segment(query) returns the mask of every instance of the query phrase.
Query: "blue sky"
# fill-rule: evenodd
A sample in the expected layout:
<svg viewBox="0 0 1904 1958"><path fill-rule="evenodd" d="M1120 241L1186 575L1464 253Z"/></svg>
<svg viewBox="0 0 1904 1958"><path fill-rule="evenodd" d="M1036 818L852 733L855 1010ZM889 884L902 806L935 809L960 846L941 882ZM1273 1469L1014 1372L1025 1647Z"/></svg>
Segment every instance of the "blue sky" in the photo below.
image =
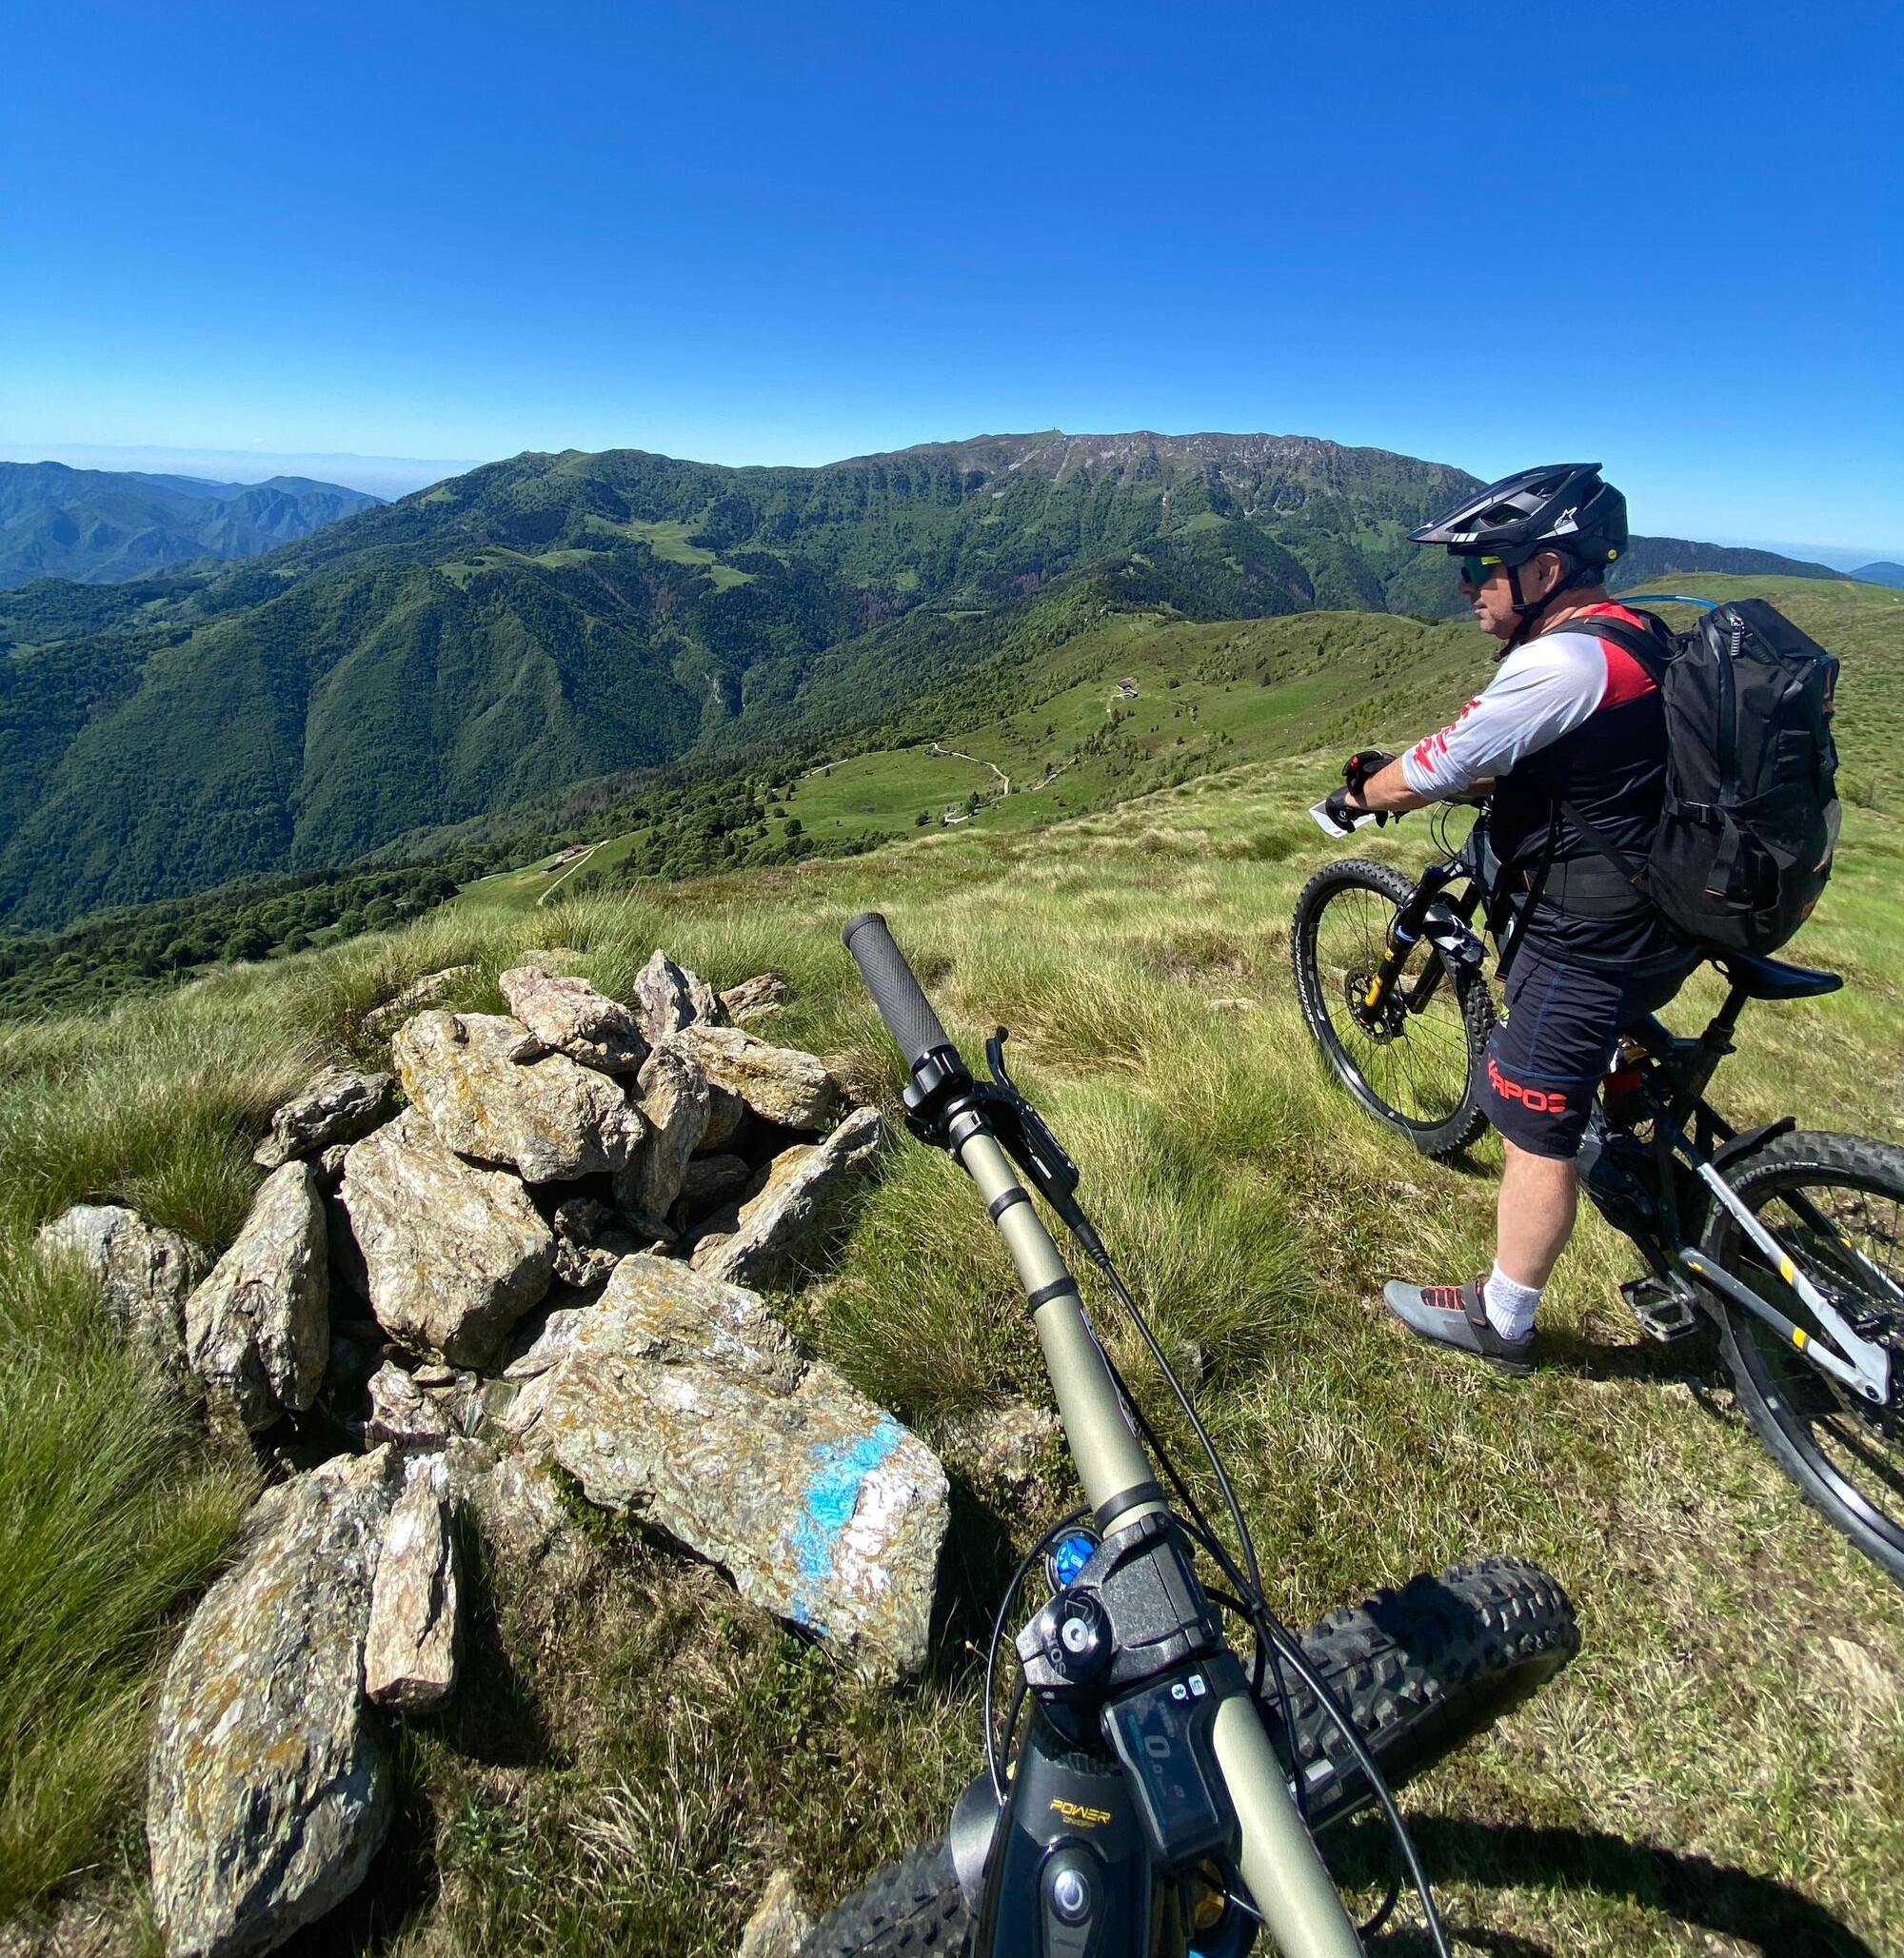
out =
<svg viewBox="0 0 1904 1958"><path fill-rule="evenodd" d="M1897 132L1904 36L1895 7L1375 5L486 5L67 6L15 11L0 73L0 454L97 448L453 458L627 445L723 462L810 461L1008 428L1276 429L1400 449L1493 474L1537 460L1602 459L1648 531L1850 545L1904 557L1904 181Z"/></svg>

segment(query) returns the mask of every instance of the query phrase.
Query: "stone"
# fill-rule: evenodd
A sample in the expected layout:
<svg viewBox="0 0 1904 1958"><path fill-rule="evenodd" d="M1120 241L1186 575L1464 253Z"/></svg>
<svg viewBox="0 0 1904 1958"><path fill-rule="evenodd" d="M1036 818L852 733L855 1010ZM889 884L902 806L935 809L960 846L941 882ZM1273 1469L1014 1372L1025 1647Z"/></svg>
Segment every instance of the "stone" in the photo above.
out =
<svg viewBox="0 0 1904 1958"><path fill-rule="evenodd" d="M710 1080L708 1085L709 1100L707 1123L703 1135L701 1148L703 1153L721 1152L730 1143L748 1115L747 1105L739 1095Z"/></svg>
<svg viewBox="0 0 1904 1958"><path fill-rule="evenodd" d="M348 1144L340 1142L325 1148L314 1160L320 1187L327 1195L334 1193L341 1179Z"/></svg>
<svg viewBox="0 0 1904 1958"><path fill-rule="evenodd" d="M328 1910L360 1884L387 1829L395 1802L380 1726L361 1698L364 1641L384 1529L395 1491L391 1458L383 1453L332 1459L273 1494L240 1562L208 1591L179 1641L158 1698L146 1810L154 1911L169 1958L243 1958L270 1949Z"/></svg>
<svg viewBox="0 0 1904 1958"><path fill-rule="evenodd" d="M394 1112L396 1081L390 1074L335 1067L321 1074L273 1114L269 1132L253 1152L253 1162L272 1171L290 1161L320 1154L332 1145L352 1142L382 1123Z"/></svg>
<svg viewBox="0 0 1904 1958"><path fill-rule="evenodd" d="M368 1414L371 1408L371 1384L384 1362L386 1337L383 1329L370 1320L333 1318L329 1329L327 1363L317 1404L321 1411L362 1445Z"/></svg>
<svg viewBox="0 0 1904 1958"><path fill-rule="evenodd" d="M720 1154L696 1157L685 1167L674 1215L683 1221L704 1215L739 1198L753 1179L754 1172L745 1159L736 1155Z"/></svg>
<svg viewBox="0 0 1904 1958"><path fill-rule="evenodd" d="M739 1028L702 1025L697 1022L682 1030L675 1041L699 1061L712 1083L739 1097L745 1106L765 1120L796 1130L823 1131L833 1118L843 1099L838 1086L820 1058L800 1050L776 1047Z"/></svg>
<svg viewBox="0 0 1904 1958"><path fill-rule="evenodd" d="M709 985L698 976L675 964L663 950L657 949L635 981L635 1009L649 1047L658 1047L670 1035L692 1022L719 1023L723 1017L722 1005Z"/></svg>
<svg viewBox="0 0 1904 1958"><path fill-rule="evenodd" d="M699 1061L670 1039L656 1046L639 1074L640 1107L649 1133L628 1167L617 1177L614 1187L617 1205L642 1219L664 1220L678 1197L687 1163L705 1137L710 1112L710 1091L707 1078Z"/></svg>
<svg viewBox="0 0 1904 1958"><path fill-rule="evenodd" d="M808 1906L800 1894L793 1875L785 1869L775 1869L763 1892L761 1901L744 1928L738 1949L738 1958L796 1958L802 1944L811 1930L815 1921Z"/></svg>
<svg viewBox="0 0 1904 1958"><path fill-rule="evenodd" d="M545 1574L560 1583L579 1578L594 1562L590 1544L565 1504L552 1477L540 1466L478 1440L454 1438L444 1453L452 1503L471 1513L488 1548L518 1573Z"/></svg>
<svg viewBox="0 0 1904 1958"><path fill-rule="evenodd" d="M590 1503L638 1514L727 1571L744 1598L834 1643L868 1677L891 1680L916 1672L924 1663L938 1557L947 1520L947 1480L931 1450L797 1343L755 1293L699 1275L676 1261L644 1254L623 1259L599 1304L581 1314L555 1363L524 1388L512 1417L525 1454L547 1456L577 1479Z"/></svg>
<svg viewBox="0 0 1904 1958"><path fill-rule="evenodd" d="M294 1160L267 1177L235 1240L186 1302L188 1359L216 1413L229 1415L254 1434L273 1425L283 1413L307 1411L320 1390L328 1357L327 1226L314 1173L308 1163Z"/></svg>
<svg viewBox="0 0 1904 1958"><path fill-rule="evenodd" d="M119 1336L171 1375L183 1375L186 1369L185 1302L206 1261L203 1254L176 1233L146 1223L134 1210L118 1205L77 1205L39 1229L35 1242L41 1256L76 1261L97 1281L106 1312Z"/></svg>
<svg viewBox="0 0 1904 1958"><path fill-rule="evenodd" d="M500 1376L505 1380L518 1382L529 1380L547 1371L565 1352L587 1305L556 1308L542 1315L532 1340L516 1339Z"/></svg>
<svg viewBox="0 0 1904 1958"><path fill-rule="evenodd" d="M416 1457L408 1464L403 1491L389 1512L372 1589L364 1656L365 1693L372 1702L408 1712L430 1711L447 1700L456 1679L456 1632L459 1602L454 1543L446 1499L447 1473L442 1454Z"/></svg>
<svg viewBox="0 0 1904 1958"><path fill-rule="evenodd" d="M649 1048L630 1009L600 993L584 979L545 971L532 963L503 971L498 982L512 1013L546 1048L563 1053L584 1065L610 1074L635 1072L646 1058Z"/></svg>
<svg viewBox="0 0 1904 1958"><path fill-rule="evenodd" d="M770 972L748 979L719 994L719 999L728 1022L744 1026L766 1017L777 1011L791 999L793 989L783 974Z"/></svg>
<svg viewBox="0 0 1904 1958"><path fill-rule="evenodd" d="M943 1462L978 1486L1001 1489L1016 1494L1036 1475L1040 1458L1061 1432L1056 1414L1019 1399L952 1417L938 1434L938 1451Z"/></svg>
<svg viewBox="0 0 1904 1958"><path fill-rule="evenodd" d="M481 1367L492 1357L514 1323L547 1292L555 1265L556 1241L517 1179L506 1172L470 1165L443 1146L428 1123L413 1109L350 1148L339 1197L365 1261L369 1303L378 1321L407 1349L453 1365Z"/></svg>
<svg viewBox="0 0 1904 1958"><path fill-rule="evenodd" d="M461 964L424 976L366 1016L366 1031L375 1034L392 1029L412 1014L441 1001L478 973L475 964Z"/></svg>
<svg viewBox="0 0 1904 1958"><path fill-rule="evenodd" d="M833 1207L852 1177L868 1166L883 1139L883 1121L876 1108L858 1109L818 1145L795 1145L774 1158L754 1193L737 1208L711 1218L690 1257L694 1268L727 1282L759 1286L777 1283L788 1276L800 1253L822 1236Z"/></svg>
<svg viewBox="0 0 1904 1958"><path fill-rule="evenodd" d="M387 1360L370 1378L368 1385L371 1412L366 1427L366 1440L370 1447L389 1443L399 1450L441 1450L450 1434L451 1425L439 1404L400 1367Z"/></svg>
<svg viewBox="0 0 1904 1958"><path fill-rule="evenodd" d="M622 1089L612 1079L560 1054L543 1053L541 1041L517 1020L499 1016L427 1011L407 1021L393 1039L392 1054L409 1099L447 1149L484 1163L511 1165L529 1183L570 1180L597 1172L618 1170L631 1160L646 1127Z"/></svg>
<svg viewBox="0 0 1904 1958"><path fill-rule="evenodd" d="M620 1257L648 1247L653 1238L630 1232L616 1210L593 1197L569 1197L555 1209L551 1222L557 1244L555 1276L558 1281L585 1292L606 1281Z"/></svg>

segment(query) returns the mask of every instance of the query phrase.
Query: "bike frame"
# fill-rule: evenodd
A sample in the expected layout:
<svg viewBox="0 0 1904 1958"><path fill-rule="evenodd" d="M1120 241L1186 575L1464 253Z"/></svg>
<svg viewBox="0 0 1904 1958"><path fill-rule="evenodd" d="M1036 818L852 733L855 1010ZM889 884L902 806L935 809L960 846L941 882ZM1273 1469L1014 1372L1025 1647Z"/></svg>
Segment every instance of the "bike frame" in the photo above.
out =
<svg viewBox="0 0 1904 1958"><path fill-rule="evenodd" d="M1893 1356L1886 1348L1861 1337L1806 1271L1801 1269L1726 1181L1719 1157L1744 1154L1738 1136L1703 1098L1717 1065L1734 1048L1733 1036L1749 994L1735 980L1720 1010L1698 1037L1677 1038L1654 1016L1628 1032L1641 1050L1655 1137L1655 1196L1668 1225L1657 1234L1595 1199L1604 1216L1636 1243L1656 1274L1673 1276L1687 1288L1684 1305L1715 1295L1757 1316L1814 1366L1874 1405L1889 1404ZM1384 954L1363 999L1366 1011L1378 1015L1415 946L1425 938L1448 958L1479 968L1486 949L1471 925L1490 896L1494 865L1484 809L1458 853L1427 868L1391 923ZM1760 1293L1701 1254L1683 1228L1673 1166L1676 1161L1699 1183L1711 1203L1724 1210L1830 1335L1828 1346L1794 1323ZM1438 987L1442 964L1433 959L1399 999L1404 1013L1419 1013ZM1839 1247L1895 1295L1897 1288L1841 1238ZM1829 1234L1829 1220L1807 1202L1807 1225ZM1789 1120L1744 1139L1753 1145L1792 1125Z"/></svg>
<svg viewBox="0 0 1904 1958"><path fill-rule="evenodd" d="M846 926L844 939L911 1071L907 1108L929 1117L977 1188L1005 1241L1024 1291L1068 1444L1101 1538L1098 1553L1020 1640L1050 1619L1057 1632L1047 1661L1036 1647L1025 1675L1061 1698L1075 1619L1053 1611L1104 1565L1100 1595L1116 1616L1115 1566L1141 1570L1157 1634L1140 1647L1118 1641L1101 1711L1103 1738L1116 1749L1150 1869L1137 1890L1119 1890L1120 1869L1092 1841L1097 1830L1107 1845L1124 1820L1109 1808L1038 1790L1045 1808L1030 1850L1014 1864L1011 1808L989 1816L978 1919L991 1958L1050 1950L1149 1958L1152 1916L1113 1921L1156 1875L1181 1876L1213 1854L1233 1863L1248 1903L1287 1958L1355 1958L1362 1944L1298 1809L1280 1762L1240 1669L1195 1584L1180 1530L1123 1403L1071 1273L1001 1139L996 1093L973 1081L878 914L865 913ZM982 1780L962 1804L953 1843L973 1834L972 1800ZM1080 1897L1119 1908L1075 1920L1066 1908ZM1078 1682L1080 1704L1095 1706L1096 1680ZM1186 1579L1190 1595L1158 1604ZM1032 1146L1059 1147L1041 1128ZM1022 1896L1006 1899L1004 1886L1021 1881Z"/></svg>

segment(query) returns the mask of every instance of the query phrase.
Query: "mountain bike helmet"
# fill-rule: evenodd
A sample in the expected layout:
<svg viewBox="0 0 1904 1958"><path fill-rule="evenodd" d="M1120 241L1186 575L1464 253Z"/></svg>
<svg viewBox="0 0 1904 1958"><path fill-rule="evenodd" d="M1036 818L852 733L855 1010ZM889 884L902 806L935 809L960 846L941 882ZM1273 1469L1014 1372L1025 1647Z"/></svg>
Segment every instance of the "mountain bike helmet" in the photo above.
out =
<svg viewBox="0 0 1904 1958"><path fill-rule="evenodd" d="M1522 633L1531 628L1546 606L1571 587L1602 583L1608 566L1625 552L1630 542L1624 495L1599 478L1599 464L1562 464L1526 469L1494 483L1441 518L1410 533L1410 542L1443 544L1451 555L1498 562L1506 570ZM1523 600L1517 569L1542 550L1554 551L1571 564L1571 572L1540 601Z"/></svg>
<svg viewBox="0 0 1904 1958"><path fill-rule="evenodd" d="M1599 574L1627 549L1629 538L1625 499L1617 489L1600 480L1598 464L1567 464L1529 468L1492 484L1438 521L1410 532L1411 542L1442 544L1453 554L1494 555L1512 569L1545 548L1571 558L1577 570Z"/></svg>

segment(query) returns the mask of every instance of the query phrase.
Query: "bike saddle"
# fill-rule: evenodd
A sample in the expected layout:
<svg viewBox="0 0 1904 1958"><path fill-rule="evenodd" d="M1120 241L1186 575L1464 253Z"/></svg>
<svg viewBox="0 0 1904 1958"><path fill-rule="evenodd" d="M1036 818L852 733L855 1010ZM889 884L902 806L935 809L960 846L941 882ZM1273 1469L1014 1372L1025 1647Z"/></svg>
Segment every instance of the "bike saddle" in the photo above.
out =
<svg viewBox="0 0 1904 1958"><path fill-rule="evenodd" d="M1712 960L1731 982L1748 997L1756 999L1788 1000L1824 995L1840 989L1845 981L1839 974L1778 961L1772 959L1741 953L1728 953Z"/></svg>

